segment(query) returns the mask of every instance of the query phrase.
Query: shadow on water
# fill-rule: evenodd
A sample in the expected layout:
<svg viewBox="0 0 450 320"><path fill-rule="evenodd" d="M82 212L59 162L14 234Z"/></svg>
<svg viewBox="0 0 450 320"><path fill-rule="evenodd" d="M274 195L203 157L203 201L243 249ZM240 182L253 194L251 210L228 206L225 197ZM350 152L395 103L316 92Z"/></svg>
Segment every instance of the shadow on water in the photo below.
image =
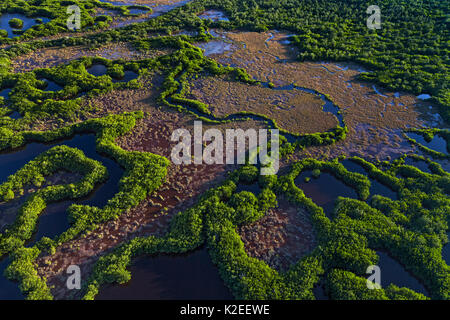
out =
<svg viewBox="0 0 450 320"><path fill-rule="evenodd" d="M88 197L71 201L65 201L49 204L40 216L37 225L37 230L27 245L30 246L34 244L44 236L52 238L67 230L69 226L66 210L73 203L100 207L104 207L107 203L119 190L118 185L119 181L123 175L124 171L118 164L111 159L97 153L96 150L95 134L85 134L83 135L76 135L72 138L67 140L61 140L50 144L38 143L31 143L20 149L15 150L14 152L0 153L0 183L6 181L9 175L13 174L31 160L35 159L38 155L46 151L55 146L64 145L82 150L87 157L99 161L107 168L109 176L108 180L103 184L99 185ZM10 282L0 274L1 294L11 298L15 298L15 288L9 291L9 285L3 285L3 283Z"/></svg>
<svg viewBox="0 0 450 320"><path fill-rule="evenodd" d="M226 21L226 22L230 21L228 17L221 11L215 10L207 10L209 11L205 11L201 14L197 16L201 19L210 19L215 22L220 21Z"/></svg>
<svg viewBox="0 0 450 320"><path fill-rule="evenodd" d="M405 164L408 165L412 166L417 168L423 172L428 173L432 173L427 162L422 160L418 160L410 157L407 157L405 160Z"/></svg>
<svg viewBox="0 0 450 320"><path fill-rule="evenodd" d="M362 166L355 162L349 159L345 159L341 163L348 171L352 172L356 172L366 176L369 180L371 184L370 191L370 196L376 195L380 195L389 198L393 200L397 200L398 196L396 192L392 190L388 187L382 184L376 180L367 176L367 172Z"/></svg>
<svg viewBox="0 0 450 320"><path fill-rule="evenodd" d="M446 264L450 266L450 241L449 241L443 246L442 253L442 257ZM450 240L450 232L448 232L447 235L448 239Z"/></svg>
<svg viewBox="0 0 450 320"><path fill-rule="evenodd" d="M391 257L385 252L378 251L376 252L379 257L378 266L380 267L381 275L381 284L384 289L391 283L399 287L406 287L424 295L428 296L428 293L424 286L411 274L398 262Z"/></svg>
<svg viewBox="0 0 450 320"><path fill-rule="evenodd" d="M118 79L114 78L112 78L112 82L114 83L121 82L128 82L132 80L137 79L139 76L139 74L133 71L127 70L123 72L125 74L123 78Z"/></svg>
<svg viewBox="0 0 450 320"><path fill-rule="evenodd" d="M102 64L93 64L91 67L87 68L87 72L92 75L97 77L101 76L106 75L108 70L106 66ZM111 77L113 83L123 82L127 82L138 78L139 74L133 71L129 70L125 70L124 73L124 77L120 78L117 78Z"/></svg>
<svg viewBox="0 0 450 320"><path fill-rule="evenodd" d="M312 290L316 300L328 300L330 299L326 293L325 290L324 284L325 283L321 282L312 288Z"/></svg>
<svg viewBox="0 0 450 320"><path fill-rule="evenodd" d="M306 196L312 199L315 204L322 207L326 215L330 218L332 218L335 200L340 196L350 198L358 198L357 192L352 188L348 186L331 174L323 171L318 178L314 178L310 170L302 172L299 176L296 177L295 182L296 186L302 190ZM306 183L305 178L311 179Z"/></svg>
<svg viewBox="0 0 450 320"><path fill-rule="evenodd" d="M41 24L35 20L37 19L41 19L42 23L46 23L50 21L50 19L45 17L35 17L31 18L26 16L22 14L14 13L5 13L0 16L0 29L6 30L9 38L13 38L21 35L20 33L25 31L32 27ZM23 21L23 27L19 29L12 28L9 24L9 20L17 18ZM20 32L14 32L18 30Z"/></svg>
<svg viewBox="0 0 450 320"><path fill-rule="evenodd" d="M115 6L132 6L137 4L134 2L125 2L115 1L99 0L100 2L107 3L111 4Z"/></svg>
<svg viewBox="0 0 450 320"><path fill-rule="evenodd" d="M162 255L138 258L130 267L132 278L127 284L121 285L108 285L100 289L97 300L130 300L134 299L139 300L165 300L170 299L177 300L181 299L186 300L197 300L214 299L221 300L233 298L230 292L223 282L215 265L213 264L206 248L202 248L191 253L178 255Z"/></svg>
<svg viewBox="0 0 450 320"><path fill-rule="evenodd" d="M342 114L339 113L340 110L338 106L333 103L325 94L323 94L311 89L297 86L295 84L291 84L289 85L271 88L274 90L297 90L305 92L314 95L318 96L324 102L323 109L324 112L328 112L333 114L338 119L340 127L345 127L345 123L344 123ZM270 87L269 83L261 83L266 87Z"/></svg>
<svg viewBox="0 0 450 320"><path fill-rule="evenodd" d="M51 80L44 78L39 78L38 80L44 81L46 84L44 89L43 90L43 91L54 92L62 90L63 88L62 86Z"/></svg>
<svg viewBox="0 0 450 320"><path fill-rule="evenodd" d="M22 116L19 112L15 111L13 112L8 116L12 119L17 120L21 118Z"/></svg>
<svg viewBox="0 0 450 320"><path fill-rule="evenodd" d="M0 259L0 300L23 300L24 297L19 288L17 283L9 280L4 276L4 272L11 262L9 257Z"/></svg>
<svg viewBox="0 0 450 320"><path fill-rule="evenodd" d="M412 139L416 140L416 142L432 150L443 153L444 154L448 154L447 145L446 140L438 135L435 135L431 141L427 142L423 136L419 134L411 132L406 132L407 136Z"/></svg>

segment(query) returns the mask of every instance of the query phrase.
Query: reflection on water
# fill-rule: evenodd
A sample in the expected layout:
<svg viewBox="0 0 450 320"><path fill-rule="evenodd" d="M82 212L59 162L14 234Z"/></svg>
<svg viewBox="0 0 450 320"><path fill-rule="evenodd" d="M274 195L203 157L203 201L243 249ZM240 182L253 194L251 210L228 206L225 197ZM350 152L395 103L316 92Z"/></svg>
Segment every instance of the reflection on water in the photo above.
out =
<svg viewBox="0 0 450 320"><path fill-rule="evenodd" d="M120 79L112 78L112 82L114 83L121 82L128 82L132 80L137 79L139 76L139 74L133 71L127 70L125 71L124 72L124 77L123 77Z"/></svg>
<svg viewBox="0 0 450 320"><path fill-rule="evenodd" d="M45 78L41 78L37 80L39 80L44 81L46 84L44 91L54 92L59 91L63 89L63 87L51 80Z"/></svg>
<svg viewBox="0 0 450 320"><path fill-rule="evenodd" d="M224 284L215 265L212 262L206 248L194 252L182 255L162 255L147 257L142 257L136 260L129 269L132 275L131 279L127 284L121 285L108 285L100 289L97 299L102 300L110 299L113 300L130 300L134 299L141 300L159 300L174 299L193 300L198 299L202 300L207 299L233 299L231 294Z"/></svg>
<svg viewBox="0 0 450 320"><path fill-rule="evenodd" d="M207 56L215 54L222 54L232 49L232 44L222 41L217 40L213 40L206 43L200 43L195 45L204 50L204 55Z"/></svg>
<svg viewBox="0 0 450 320"><path fill-rule="evenodd" d="M97 77L101 76L106 75L108 70L106 66L102 64L95 64L88 68L87 67L87 72L92 75ZM120 78L115 78L111 77L113 83L122 82L127 82L138 78L139 74L133 71L129 70L125 70L124 73L124 77Z"/></svg>
<svg viewBox="0 0 450 320"><path fill-rule="evenodd" d="M215 22L220 21L230 21L223 12L216 10L208 10L197 16L201 19L210 19Z"/></svg>
<svg viewBox="0 0 450 320"><path fill-rule="evenodd" d="M106 75L107 71L107 67L105 65L101 64L93 64L92 66L86 69L88 73L94 76L98 77L104 75Z"/></svg>
<svg viewBox="0 0 450 320"><path fill-rule="evenodd" d="M408 157L405 160L405 164L408 165L413 166L417 168L423 172L428 173L432 173L427 162L422 160L418 160L414 158Z"/></svg>
<svg viewBox="0 0 450 320"><path fill-rule="evenodd" d="M380 267L381 275L381 284L384 289L390 284L394 284L399 287L406 287L424 295L428 295L427 291L423 285L412 275L399 263L388 255L387 253L378 251L377 254L379 257L378 266Z"/></svg>
<svg viewBox="0 0 450 320"><path fill-rule="evenodd" d="M348 186L331 174L323 171L318 178L312 177L311 171L303 171L295 180L296 186L302 190L306 196L312 199L314 203L323 208L326 215L331 219L335 200L340 196L350 198L357 198L357 194L355 190ZM305 178L309 178L309 182L305 182Z"/></svg>
<svg viewBox="0 0 450 320"><path fill-rule="evenodd" d="M416 140L416 142L422 145L427 147L432 150L446 154L448 154L446 140L438 135L435 135L431 141L427 142L423 136L419 134L411 132L407 132L409 133L406 133L409 138Z"/></svg>

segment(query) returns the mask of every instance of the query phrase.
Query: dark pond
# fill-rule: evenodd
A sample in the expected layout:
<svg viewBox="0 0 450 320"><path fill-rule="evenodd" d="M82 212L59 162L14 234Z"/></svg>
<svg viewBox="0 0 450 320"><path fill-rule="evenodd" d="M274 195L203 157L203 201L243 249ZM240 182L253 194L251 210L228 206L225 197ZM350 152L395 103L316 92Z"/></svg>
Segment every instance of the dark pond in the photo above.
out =
<svg viewBox="0 0 450 320"><path fill-rule="evenodd" d="M129 13L135 15L140 15L145 13L149 11L150 10L135 8L129 8Z"/></svg>
<svg viewBox="0 0 450 320"><path fill-rule="evenodd" d="M340 196L350 198L358 198L356 191L352 188L348 186L331 174L323 171L318 178L314 178L311 173L311 171L303 171L295 180L296 186L302 190L306 196L312 199L314 203L323 208L326 215L331 219L335 200ZM305 182L305 178L310 178L310 182Z"/></svg>
<svg viewBox="0 0 450 320"><path fill-rule="evenodd" d="M423 294L428 296L428 293L424 286L397 261L390 257L387 253L378 251L377 254L379 257L378 265L381 271L381 284L383 288L387 287L391 283L399 287L406 287L415 291Z"/></svg>
<svg viewBox="0 0 450 320"><path fill-rule="evenodd" d="M0 17L0 29L5 29L8 33L8 37L11 38L16 37L21 35L17 34L12 31L17 30L25 31L30 28L34 26L40 24L35 20L38 19L42 19L42 23L46 23L50 21L51 20L45 17L39 17L29 18L22 14L15 14L17 13L12 14L6 13L7 14L2 14ZM16 18L23 20L23 27L20 29L16 29L12 28L9 24L9 20Z"/></svg>
<svg viewBox="0 0 450 320"><path fill-rule="evenodd" d="M366 176L367 175L367 171L361 166L355 162L349 159L346 159L341 162L341 163L348 171L353 172L359 173Z"/></svg>
<svg viewBox="0 0 450 320"><path fill-rule="evenodd" d="M0 153L0 165L2 169L0 172L0 183L6 181L8 176L14 173L43 152L57 145L65 145L82 150L87 157L100 161L107 168L109 175L107 182L99 186L87 197L73 202L67 201L49 204L39 218L37 225L37 230L28 244L32 245L45 236L52 238L67 230L69 226L66 211L69 206L73 203L102 207L118 192L118 183L123 174L123 170L117 163L110 159L97 153L96 151L95 136L92 134L76 135L69 140L64 140L49 144L37 143L31 143L24 147L13 152L4 153ZM15 288L9 291L8 286L4 286L3 282L9 282L0 273L0 278L1 290L8 290L3 293L7 296L14 297Z"/></svg>
<svg viewBox="0 0 450 320"><path fill-rule="evenodd" d="M125 73L124 77L120 79L112 78L112 82L114 83L121 82L128 82L132 80L137 79L139 76L139 74L133 71L127 70L123 72Z"/></svg>
<svg viewBox="0 0 450 320"><path fill-rule="evenodd" d="M340 127L344 127L345 125L342 114L339 113L340 108L336 105L329 99L323 94L311 89L297 86L295 84L291 84L289 85L271 88L274 90L297 90L309 93L320 97L320 99L324 102L323 109L324 112L329 112L336 116L337 120L338 119ZM264 86L269 87L269 83L263 83Z"/></svg>
<svg viewBox="0 0 450 320"><path fill-rule="evenodd" d="M213 264L206 248L204 248L191 253L179 255L162 255L138 258L129 269L131 271L132 277L128 283L123 285L108 285L100 289L97 300L130 300L134 299L139 300L163 300L170 299L177 300L181 299L186 300L210 300L215 299L220 300L229 299L233 299L232 295L224 284L215 265Z"/></svg>
<svg viewBox="0 0 450 320"><path fill-rule="evenodd" d="M427 147L432 150L446 154L448 154L446 140L438 135L435 135L433 139L429 142L427 142L423 136L412 132L407 132L409 133L406 133L408 137L415 140L420 144Z"/></svg>
<svg viewBox="0 0 450 320"><path fill-rule="evenodd" d="M380 195L389 198L393 200L397 200L398 196L396 192L392 190L388 187L382 184L376 180L368 177L371 183L370 192L371 195ZM355 162L349 159L345 159L341 163L348 171L355 172L368 176L366 170L361 166Z"/></svg>
<svg viewBox="0 0 450 320"><path fill-rule="evenodd" d="M9 97L9 94L12 90L12 88L7 88L9 89L4 89L0 91L0 96L6 99L10 98Z"/></svg>
<svg viewBox="0 0 450 320"><path fill-rule="evenodd" d="M87 72L94 76L98 77L101 76L106 75L108 70L106 66L102 64L95 64L93 65L87 69ZM124 73L124 77L119 79L111 77L113 83L122 82L126 82L130 81L139 77L139 74L133 71L129 70L125 70Z"/></svg>
<svg viewBox="0 0 450 320"><path fill-rule="evenodd" d="M428 163L422 160L418 160L410 157L407 157L405 160L405 164L408 165L413 166L417 168L423 172L430 173L432 173L429 167Z"/></svg>
<svg viewBox="0 0 450 320"><path fill-rule="evenodd" d="M370 191L371 195L380 195L389 198L393 200L397 200L399 198L398 197L397 193L386 186L382 184L376 180L372 179L370 179L371 185Z"/></svg>
<svg viewBox="0 0 450 320"><path fill-rule="evenodd" d="M61 143L53 145L52 146L63 144L72 147L77 148L83 151L87 157L101 162L107 169L109 174L109 178L105 183L98 186L88 197L74 201L66 201L49 204L39 218L37 230L31 241L30 245L34 244L44 236L52 238L67 230L69 226L66 211L72 203L101 207L105 206L108 200L112 198L118 191L118 183L123 174L123 169L115 162L109 158L99 155L95 150L96 146L95 141L95 136L91 134L89 135L77 135L71 140Z"/></svg>
<svg viewBox="0 0 450 320"><path fill-rule="evenodd" d="M224 13L220 11L214 10L208 10L197 16L201 19L210 19L215 22L220 21L230 21Z"/></svg>
<svg viewBox="0 0 450 320"><path fill-rule="evenodd" d="M45 78L41 78L37 80L39 80L44 81L46 84L45 88L43 89L44 91L53 92L59 91L63 89L64 88L55 82L51 80Z"/></svg>
<svg viewBox="0 0 450 320"><path fill-rule="evenodd" d="M213 40L205 43L199 43L195 45L203 50L204 50L204 54L205 56L209 56L215 54L222 54L232 49L232 44L224 41L217 40Z"/></svg>
<svg viewBox="0 0 450 320"><path fill-rule="evenodd" d="M22 116L19 112L15 111L13 112L8 116L12 119L16 120L21 118Z"/></svg>
<svg viewBox="0 0 450 320"><path fill-rule="evenodd" d="M255 196L257 196L261 193L261 189L258 183L249 184L245 184L241 183L239 184L238 184L235 192L238 193L244 191L252 192Z"/></svg>
<svg viewBox="0 0 450 320"><path fill-rule="evenodd" d="M0 300L23 300L24 298L23 294L21 292L18 286L18 283L11 281L10 281L4 276L4 272L11 262L9 258L5 258L1 259L0 257Z"/></svg>
<svg viewBox="0 0 450 320"><path fill-rule="evenodd" d="M450 266L450 241L449 241L443 246L442 253L442 257L447 264L448 265ZM448 239L450 240L450 232L448 232L447 235Z"/></svg>
<svg viewBox="0 0 450 320"><path fill-rule="evenodd" d="M101 64L93 64L91 67L87 68L87 72L94 76L98 77L104 75L106 75L107 71L107 67L105 65Z"/></svg>

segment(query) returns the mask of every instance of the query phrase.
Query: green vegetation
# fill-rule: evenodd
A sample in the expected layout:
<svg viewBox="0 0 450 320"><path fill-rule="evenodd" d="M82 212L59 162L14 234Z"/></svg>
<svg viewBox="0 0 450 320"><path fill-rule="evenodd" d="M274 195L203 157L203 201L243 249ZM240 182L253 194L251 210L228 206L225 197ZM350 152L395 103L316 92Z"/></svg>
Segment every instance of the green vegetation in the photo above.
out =
<svg viewBox="0 0 450 320"><path fill-rule="evenodd" d="M56 238L52 239L44 238L32 248L24 248L25 240L29 239L33 232L38 216L49 202L79 198L90 192L96 184L106 178L105 168L95 161L85 158L82 152L66 147L56 147L43 154L10 177L0 188L4 200L10 199L11 190L18 191L27 183L41 184L45 176L60 169L64 169L74 172L80 172L86 176L78 183L61 186L53 186L42 189L32 195L21 208L17 219L12 227L0 235L0 254L12 253L13 262L8 268L6 273L9 278L22 282L21 289L28 294L28 298L48 298L49 290L32 267L24 267L38 255L41 249L51 253L60 245L95 228L98 224L116 218L124 212L138 204L161 185L165 177L168 160L162 157L143 152L126 151L115 145L115 139L131 130L136 125L136 119L142 118L142 112L121 115L113 115L99 119L93 119L54 131L38 132L24 132L13 145L18 146L31 141L49 142L64 137L69 137L76 133L95 132L97 139L97 151L109 156L125 168L125 173L119 183L119 192L102 208L93 207L84 205L73 205L68 209L71 227ZM32 253L39 249L37 254Z"/></svg>
<svg viewBox="0 0 450 320"><path fill-rule="evenodd" d="M197 13L206 8L212 8L224 11L231 22L219 22L214 24L229 29L251 29L256 31L277 30L286 30L297 34L292 37L293 44L300 50L299 57L300 61L311 60L353 61L365 65L375 72L363 73L360 79L374 81L392 90L412 92L416 94L425 93L432 95L434 101L441 105L441 114L446 121L450 121L450 93L448 87L448 42L449 38L448 27L449 1L431 0L415 2L405 2L394 0L384 0L377 3L381 10L382 28L378 30L370 30L366 25L368 16L366 9L375 3L365 0L344 1L340 0L307 0L303 1L289 0L274 1L252 0L208 0L194 2Z"/></svg>
<svg viewBox="0 0 450 320"><path fill-rule="evenodd" d="M220 186L207 192L196 206L178 214L173 221L171 229L164 238L138 238L119 247L115 252L100 259L86 288L85 299L93 299L102 284L115 282L124 283L130 280L130 275L126 268L131 262L132 258L140 255L193 250L206 242L212 258L225 282L237 299L315 299L311 289L324 278L326 291L332 299L427 299L426 297L407 288L400 288L392 284L379 290L369 290L366 285L365 271L368 266L376 263L378 259L375 250L387 251L426 285L432 298L448 299L450 292L450 270L442 259L441 250L447 239L450 201L445 194L448 190L449 174L437 175L424 173L414 167L403 165L401 160L385 172L360 158L351 158L367 168L372 176L387 182L389 177L398 183L400 199L395 201L379 196L373 196L368 204L360 200L341 198L337 200L333 221L326 217L322 208L313 203L294 183L294 179L304 170L318 169L327 171L354 187L363 199L369 196L369 180L361 174L348 172L339 162L325 162L309 159L296 163L287 175L261 178L260 185L265 188L258 198L248 192L235 193L236 185L241 181L248 182L255 168L245 166L231 175L229 179ZM319 241L318 247L295 264L286 272L281 273L271 268L264 262L248 256L236 228L239 224L250 223L265 213L267 209L276 205L272 189L279 196L287 197L292 204L309 210ZM402 179L394 177L399 172L410 177Z"/></svg>
<svg viewBox="0 0 450 320"><path fill-rule="evenodd" d="M22 20L17 18L14 18L9 21L9 24L12 28L19 29L23 28L23 22Z"/></svg>
<svg viewBox="0 0 450 320"><path fill-rule="evenodd" d="M131 9L140 9L146 11L151 11L150 7L137 5L127 6L115 6L109 3L102 2L95 0L81 0L62 1L56 0L38 1L16 0L4 0L0 5L0 14L11 13L21 14L29 18L36 18L36 25L22 33L20 37L9 39L6 35L0 39L0 43L13 43L22 40L28 40L40 37L73 32L67 29L67 21L73 12L68 14L67 7L75 5L80 8L80 13L81 31L102 29L108 27L112 20L111 18L103 15L96 16L97 10L101 8L115 11L118 16L134 16L130 12ZM22 24L20 19L15 18L10 20L10 25L14 28L22 28ZM42 16L51 20L47 23L43 23Z"/></svg>
<svg viewBox="0 0 450 320"><path fill-rule="evenodd" d="M138 88L140 82L114 83L129 69L143 76L156 71L164 76L159 103L212 123L223 123L231 120L212 117L209 106L186 96L191 79L201 76L222 76L251 85L261 85L242 69L222 66L205 56L193 43L209 41L213 38L207 31L214 27L262 31L273 29L291 31L291 45L299 48L299 61L314 60L350 61L365 65L374 72L361 74L360 79L376 82L390 89L415 93L429 93L440 107L443 118L449 122L450 98L448 87L448 1L431 0L409 3L393 0L381 0L382 30L369 30L366 25L368 1L281 0L276 2L257 0L196 0L157 18L116 29L107 29L113 18L105 15L94 16L97 8L113 9L122 15L131 15L130 10L141 6L115 6L95 0L77 1L42 1L4 0L0 5L0 13L20 13L28 17L45 17L51 20L21 32L21 37L8 39L6 30L0 30L0 43L8 46L0 50L0 90L13 88L8 97L0 100L0 150L11 150L33 142L49 142L83 133L95 133L97 150L112 159L125 169L118 191L103 208L72 204L69 209L70 228L52 239L43 238L34 246L26 247L41 213L49 203L82 197L107 178L107 170L98 162L87 158L81 151L64 146L55 147L40 155L8 178L0 187L0 201L11 201L31 184L39 188L22 206L14 223L0 235L0 256L9 254L12 262L6 271L7 278L20 281L20 289L31 299L51 299L52 295L44 279L36 271L35 260L42 252L52 254L62 244L88 233L102 223L116 218L142 201L163 183L169 163L167 159L148 153L123 150L114 143L117 138L129 132L143 116L142 112L113 115L98 119L83 120L95 106L87 106L82 99L103 94L115 89ZM260 176L257 167L244 166L235 172L220 186L206 192L197 204L175 216L167 233L161 237L139 237L120 245L111 253L101 257L84 289L85 299L93 299L103 284L128 282L131 276L126 268L136 256L189 252L205 244L225 283L237 299L314 299L312 288L322 281L331 299L427 299L422 294L392 285L380 290L368 290L366 286L366 267L378 263L377 251L387 252L425 285L431 299L450 299L450 268L442 258L442 248L447 242L450 218L450 175L438 164L427 158L413 156L428 163L432 174L404 164L405 157L383 164L374 164L357 157L351 159L366 169L367 176L348 171L337 160L323 161L305 159L291 165L289 173L276 176ZM287 198L292 205L309 211L319 245L284 272L275 271L264 262L248 255L238 232L238 226L254 222L262 218L270 208L276 207L279 198ZM94 49L107 43L130 42L137 50L170 49L170 53L156 58L134 61L82 58L59 66L22 73L11 73L11 59L44 48L74 46L87 46ZM326 171L356 190L359 199L338 198L331 219L295 185L294 180L303 170L312 170L314 178ZM280 154L284 157L312 146L330 145L346 138L349 128L337 126L330 131L302 135L283 131ZM32 40L41 37L66 33L67 7L71 3L81 7L82 31L94 31L65 37ZM59 170L80 173L83 177L78 183L42 187L47 177ZM388 186L399 195L397 200L370 194L370 178ZM200 19L196 15L206 9L217 9L225 12L231 21L214 22ZM266 115L241 112L233 115L241 120L258 118L274 129L278 125ZM58 129L47 131L30 131L34 121L58 120ZM449 141L449 131L440 129L413 129L429 141L437 134ZM238 183L251 184L257 182L262 190L258 196L246 191L235 193ZM91 76L86 69L95 64L105 65L108 73L99 77ZM62 86L60 91L47 91L44 78ZM171 35L180 30L197 31L197 37ZM423 146L418 146L436 158L449 157ZM17 110L23 117L15 121L7 116Z"/></svg>
<svg viewBox="0 0 450 320"><path fill-rule="evenodd" d="M413 144L417 145L420 149L429 154L433 157L438 159L441 158L450 158L449 151L450 153L450 130L447 129L430 128L426 129L411 129L406 132L411 132L416 133L423 136L426 142L431 142L436 135L441 137L446 140L446 144L447 154L431 149L421 144L414 139L409 137L404 133L404 137Z"/></svg>

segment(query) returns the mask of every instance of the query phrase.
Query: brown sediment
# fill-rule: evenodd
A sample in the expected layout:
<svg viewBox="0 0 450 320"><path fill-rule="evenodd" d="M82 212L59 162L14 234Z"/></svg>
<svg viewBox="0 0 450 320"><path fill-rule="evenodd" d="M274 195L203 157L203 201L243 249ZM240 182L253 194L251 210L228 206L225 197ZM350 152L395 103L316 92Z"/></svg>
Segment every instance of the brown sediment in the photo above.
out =
<svg viewBox="0 0 450 320"><path fill-rule="evenodd" d="M246 252L252 257L260 259L264 261L271 267L279 271L284 271L314 249L317 244L313 227L310 219L310 215L305 209L299 208L289 203L284 199L279 199L279 207L269 210L265 216L252 224L239 227L238 231L244 244Z"/></svg>
<svg viewBox="0 0 450 320"><path fill-rule="evenodd" d="M309 151L316 156L333 157L342 154L349 154L357 147L363 152L372 145L379 145L379 150L387 156L405 141L401 135L401 131L410 127L420 127L426 122L422 119L422 115L425 111L425 104L412 95L403 93L398 97L376 85L374 86L382 95L376 93L373 83L363 82L357 80L358 75L365 70L353 63L324 63L302 62L295 61L296 51L294 47L284 43L288 36L286 33L274 32L259 33L255 32L217 32L235 42L234 51L212 57L222 64L245 68L249 74L259 80L273 83L277 86L292 84L302 87L309 88L321 93L327 94L334 103L339 106L345 122L349 129L346 140L330 147L313 148ZM371 128L379 132L375 135L369 134L360 134L365 128ZM314 122L322 122L321 114L316 112ZM385 145L387 150L382 150Z"/></svg>
<svg viewBox="0 0 450 320"><path fill-rule="evenodd" d="M85 46L80 46L60 48L58 47L39 49L28 54L17 57L11 62L12 72L19 73L28 72L38 68L49 68L64 64L82 57L101 57L112 60L124 59L125 60L138 60L152 58L170 53L170 50L153 50L146 53L134 50L131 44L122 42L104 45L98 48L92 49Z"/></svg>
<svg viewBox="0 0 450 320"><path fill-rule="evenodd" d="M326 131L335 127L338 123L336 118L330 113L322 111L323 102L318 96L297 90L275 90L258 86L249 85L216 77L208 77L192 81L190 84L191 89L190 94L195 98L209 105L212 113L216 116L223 117L235 113L243 111L252 112L265 115L274 120L280 128L293 133L310 133Z"/></svg>

